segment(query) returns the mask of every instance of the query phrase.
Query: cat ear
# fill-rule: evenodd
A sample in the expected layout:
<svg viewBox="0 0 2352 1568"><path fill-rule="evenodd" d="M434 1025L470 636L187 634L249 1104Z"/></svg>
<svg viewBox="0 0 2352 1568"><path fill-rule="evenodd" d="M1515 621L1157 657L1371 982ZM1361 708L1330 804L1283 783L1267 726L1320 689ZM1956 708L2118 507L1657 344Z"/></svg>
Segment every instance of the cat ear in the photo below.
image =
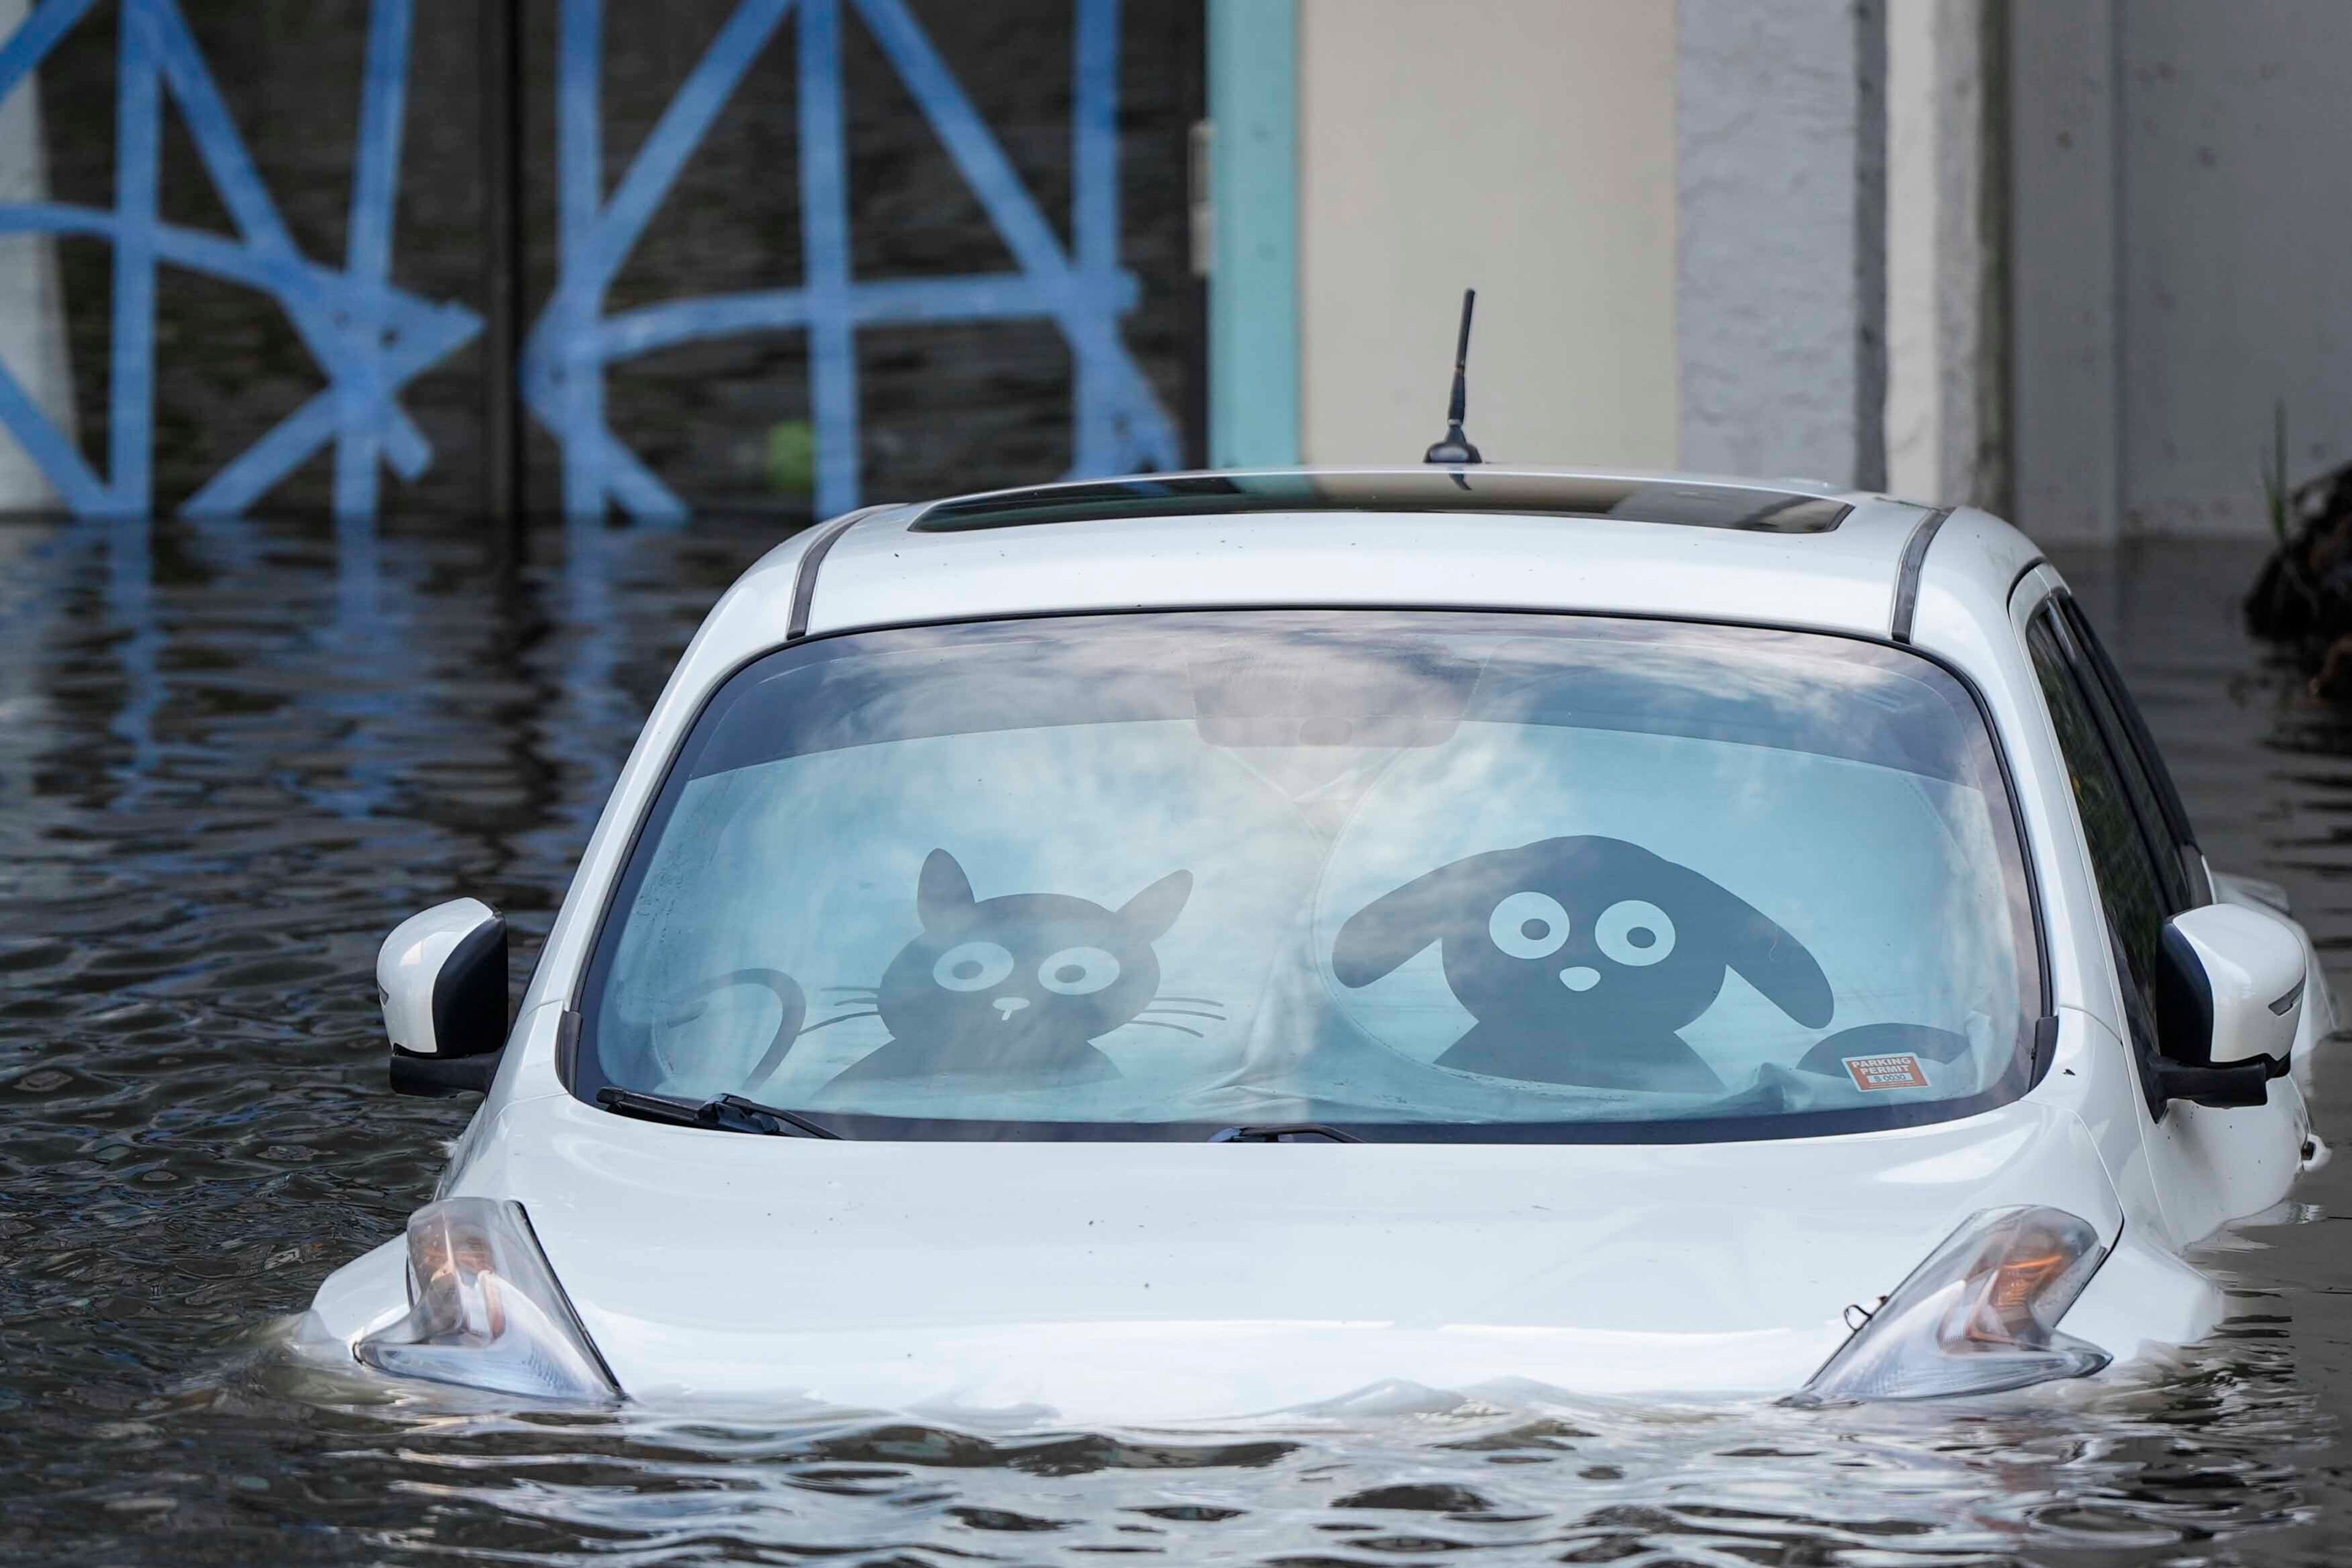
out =
<svg viewBox="0 0 2352 1568"><path fill-rule="evenodd" d="M1179 870L1161 879L1139 892L1117 911L1121 921L1132 928L1140 942L1152 942L1171 929L1186 904L1192 887L1192 878L1189 870Z"/></svg>
<svg viewBox="0 0 2352 1568"><path fill-rule="evenodd" d="M955 858L943 848L935 848L927 858L919 874L918 890L918 915L925 929L932 929L944 921L972 908L976 900L969 879Z"/></svg>

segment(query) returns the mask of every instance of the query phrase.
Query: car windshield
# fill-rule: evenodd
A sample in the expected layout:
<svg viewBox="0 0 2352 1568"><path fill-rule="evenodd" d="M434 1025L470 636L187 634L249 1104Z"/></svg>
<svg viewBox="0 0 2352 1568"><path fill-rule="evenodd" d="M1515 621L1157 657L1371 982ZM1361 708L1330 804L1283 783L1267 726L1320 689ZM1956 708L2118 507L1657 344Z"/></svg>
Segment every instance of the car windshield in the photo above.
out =
<svg viewBox="0 0 2352 1568"><path fill-rule="evenodd" d="M1588 616L1348 610L1093 615L869 632L796 643L738 671L700 714L638 837L591 960L572 1090L589 1100L608 1085L697 1102L732 1092L867 1137L1176 1138L1304 1121L1365 1137L1652 1141L1788 1136L1934 1121L1988 1108L2027 1087L2042 982L2012 807L1977 703L1954 675L1907 650L1829 635Z"/></svg>

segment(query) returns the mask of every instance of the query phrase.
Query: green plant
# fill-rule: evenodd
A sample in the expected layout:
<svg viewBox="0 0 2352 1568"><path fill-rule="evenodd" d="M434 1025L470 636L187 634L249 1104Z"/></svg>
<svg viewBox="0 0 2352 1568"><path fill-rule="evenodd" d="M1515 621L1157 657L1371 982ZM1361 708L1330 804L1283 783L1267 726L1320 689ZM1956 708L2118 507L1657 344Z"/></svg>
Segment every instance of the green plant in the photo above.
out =
<svg viewBox="0 0 2352 1568"><path fill-rule="evenodd" d="M2283 399L2274 402L2273 450L2263 466L2263 481L2266 507L2274 536L2282 550L2288 545L2291 497L2286 477L2287 440L2286 415Z"/></svg>
<svg viewBox="0 0 2352 1568"><path fill-rule="evenodd" d="M814 490L815 455L812 424L804 420L786 420L771 426L766 436L763 453L765 476L770 489L778 493L806 495Z"/></svg>

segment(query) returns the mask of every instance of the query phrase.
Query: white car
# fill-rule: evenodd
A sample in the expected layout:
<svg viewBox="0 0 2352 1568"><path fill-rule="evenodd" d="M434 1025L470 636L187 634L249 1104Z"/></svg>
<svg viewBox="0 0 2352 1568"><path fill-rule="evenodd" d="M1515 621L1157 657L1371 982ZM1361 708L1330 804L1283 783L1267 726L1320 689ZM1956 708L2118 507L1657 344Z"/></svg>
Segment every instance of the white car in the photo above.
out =
<svg viewBox="0 0 2352 1568"><path fill-rule="evenodd" d="M1460 466L1155 476L866 510L788 541L747 572L711 612L644 726L509 1025L504 923L469 899L415 916L388 939L378 973L400 1087L488 1091L431 1205L320 1288L301 1340L382 1374L580 1401L740 1401L1145 1423L1299 1408L1385 1386L1842 1401L1980 1394L2126 1370L2215 1327L2223 1296L2183 1249L2277 1201L2319 1157L2302 1090L2336 1004L2276 889L2210 872L2148 734L2057 574L2001 521L1800 484Z"/></svg>

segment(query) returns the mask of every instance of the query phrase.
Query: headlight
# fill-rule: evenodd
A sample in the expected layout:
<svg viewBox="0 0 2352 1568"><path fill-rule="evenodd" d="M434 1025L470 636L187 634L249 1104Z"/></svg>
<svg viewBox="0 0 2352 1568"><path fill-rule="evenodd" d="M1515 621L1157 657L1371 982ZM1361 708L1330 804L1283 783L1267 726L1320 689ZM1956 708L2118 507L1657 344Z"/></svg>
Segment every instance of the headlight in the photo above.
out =
<svg viewBox="0 0 2352 1568"><path fill-rule="evenodd" d="M2049 1380L2089 1375L2109 1364L2109 1353L2055 1328L2106 1256L2091 1224L2050 1207L2021 1206L1985 1211L1969 1220L1915 1270L1793 1399L1798 1404L1909 1399L2006 1391Z"/></svg>
<svg viewBox="0 0 2352 1568"><path fill-rule="evenodd" d="M386 1373L520 1394L607 1403L618 1396L617 1386L577 1320L533 1237L520 1204L461 1196L431 1203L413 1215L407 1226L409 1312L402 1320L360 1341L353 1349L358 1360Z"/></svg>

